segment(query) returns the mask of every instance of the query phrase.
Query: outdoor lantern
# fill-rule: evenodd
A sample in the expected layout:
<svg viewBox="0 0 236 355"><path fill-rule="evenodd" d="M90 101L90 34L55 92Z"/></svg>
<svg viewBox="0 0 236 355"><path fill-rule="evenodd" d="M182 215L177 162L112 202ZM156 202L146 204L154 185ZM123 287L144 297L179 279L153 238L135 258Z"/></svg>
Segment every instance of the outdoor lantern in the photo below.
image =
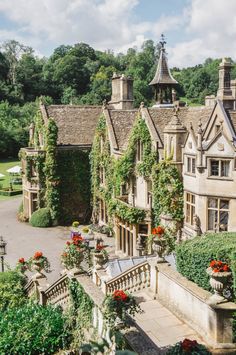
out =
<svg viewBox="0 0 236 355"><path fill-rule="evenodd" d="M8 244L4 241L2 236L0 236L0 252L1 264L2 272L4 272L4 255L6 255L6 246Z"/></svg>

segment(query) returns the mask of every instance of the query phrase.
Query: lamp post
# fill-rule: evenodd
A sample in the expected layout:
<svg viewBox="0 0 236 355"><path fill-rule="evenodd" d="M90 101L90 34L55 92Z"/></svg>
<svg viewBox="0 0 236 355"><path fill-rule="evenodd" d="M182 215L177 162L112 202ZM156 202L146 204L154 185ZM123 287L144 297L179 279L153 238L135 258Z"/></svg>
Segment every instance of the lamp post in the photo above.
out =
<svg viewBox="0 0 236 355"><path fill-rule="evenodd" d="M1 266L2 272L4 272L4 255L6 255L6 247L7 243L4 241L2 236L0 236L0 250Z"/></svg>

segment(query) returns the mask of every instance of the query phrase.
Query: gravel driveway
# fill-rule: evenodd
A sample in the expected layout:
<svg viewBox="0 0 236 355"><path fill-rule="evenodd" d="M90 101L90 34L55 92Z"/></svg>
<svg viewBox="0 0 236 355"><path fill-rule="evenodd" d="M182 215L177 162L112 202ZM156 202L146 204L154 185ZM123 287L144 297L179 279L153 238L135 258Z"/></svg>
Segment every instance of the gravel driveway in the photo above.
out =
<svg viewBox="0 0 236 355"><path fill-rule="evenodd" d="M70 238L70 233L68 228L64 227L42 228L35 228L26 223L22 223L17 220L16 215L19 206L21 202L21 198L17 197L9 200L0 201L0 233L7 243L7 254L5 258L6 263L13 267L21 256L27 259L34 254L35 251L42 251L48 258L51 264L52 273L48 274L48 279L50 283L54 280L58 278L61 269L60 262L60 257L66 241Z"/></svg>

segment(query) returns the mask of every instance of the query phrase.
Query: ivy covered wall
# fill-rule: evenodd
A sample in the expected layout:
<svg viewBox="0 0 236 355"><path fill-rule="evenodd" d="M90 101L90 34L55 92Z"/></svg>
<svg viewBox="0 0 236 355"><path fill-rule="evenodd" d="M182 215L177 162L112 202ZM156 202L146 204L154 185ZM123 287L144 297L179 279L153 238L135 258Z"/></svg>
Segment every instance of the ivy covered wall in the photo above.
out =
<svg viewBox="0 0 236 355"><path fill-rule="evenodd" d="M58 187L59 191L59 224L69 224L75 220L86 221L88 222L91 216L91 210L90 203L91 197L90 174L89 152L82 151L77 149L73 150L58 150L57 155L58 174L60 177L60 183Z"/></svg>

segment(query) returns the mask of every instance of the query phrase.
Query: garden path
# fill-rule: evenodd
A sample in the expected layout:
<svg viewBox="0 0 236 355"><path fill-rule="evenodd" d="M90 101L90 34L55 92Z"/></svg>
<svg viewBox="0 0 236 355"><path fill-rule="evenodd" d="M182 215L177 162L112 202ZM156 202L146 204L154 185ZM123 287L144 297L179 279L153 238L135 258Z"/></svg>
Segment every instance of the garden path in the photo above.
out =
<svg viewBox="0 0 236 355"><path fill-rule="evenodd" d="M189 326L183 321L178 318L158 301L159 300L154 300L152 296L145 291L141 291L134 294L139 301L139 305L143 311L143 313L135 315L135 319L136 323L141 330L147 335L158 348L158 354L165 354L169 346L174 344L187 338L193 340L197 340L199 343L204 344L204 341L200 337L198 333Z"/></svg>

